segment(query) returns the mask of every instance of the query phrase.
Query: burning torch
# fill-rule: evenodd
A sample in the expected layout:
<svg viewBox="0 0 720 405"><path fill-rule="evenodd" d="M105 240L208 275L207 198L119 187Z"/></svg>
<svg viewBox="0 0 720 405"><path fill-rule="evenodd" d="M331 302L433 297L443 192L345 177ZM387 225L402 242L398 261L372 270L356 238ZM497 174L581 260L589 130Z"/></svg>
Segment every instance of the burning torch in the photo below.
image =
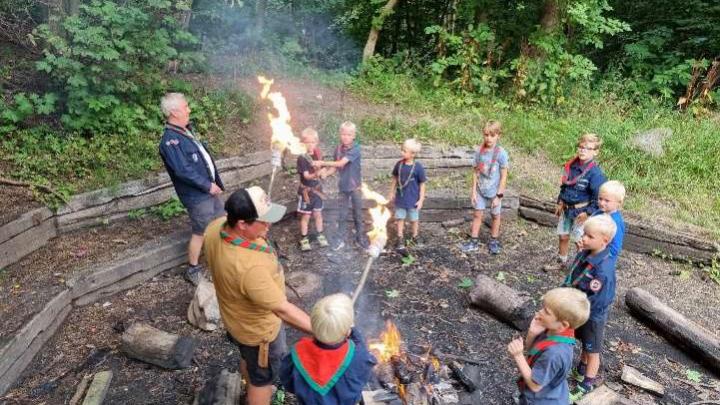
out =
<svg viewBox="0 0 720 405"><path fill-rule="evenodd" d="M271 161L272 169L270 181L267 192L267 196L271 198L273 185L276 173L282 162L282 153L288 148L292 154L298 155L307 153L306 147L298 138L294 136L290 124L291 117L287 107L286 100L280 92L270 92L270 88L274 81L258 75L257 79L263 86L260 95L261 99L269 99L272 103L277 115L268 112L268 116L272 130L271 145Z"/></svg>
<svg viewBox="0 0 720 405"><path fill-rule="evenodd" d="M369 210L372 220L372 228L368 233L370 244L368 251L369 256L364 270L359 283L353 294L352 299L354 304L363 288L374 260L379 257L384 248L387 241L387 230L386 225L391 215L390 211L387 207L388 201L385 197L378 193L369 189L368 185L363 183L361 189L363 197L375 201L376 205Z"/></svg>

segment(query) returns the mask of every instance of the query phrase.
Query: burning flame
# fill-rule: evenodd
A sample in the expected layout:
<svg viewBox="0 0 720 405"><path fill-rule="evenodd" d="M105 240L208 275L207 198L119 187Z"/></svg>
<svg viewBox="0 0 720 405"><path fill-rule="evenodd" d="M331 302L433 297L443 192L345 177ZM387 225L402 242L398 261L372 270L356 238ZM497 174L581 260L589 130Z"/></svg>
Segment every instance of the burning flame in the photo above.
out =
<svg viewBox="0 0 720 405"><path fill-rule="evenodd" d="M376 206L369 209L372 221L372 228L367 234L370 241L371 249L371 255L377 257L384 247L387 241L387 223L391 216L390 210L386 206L389 202L384 196L370 189L366 183L362 183L361 190L364 197L376 202Z"/></svg>
<svg viewBox="0 0 720 405"><path fill-rule="evenodd" d="M272 146L282 152L288 148L292 154L298 155L307 153L307 148L293 133L290 124L291 117L287 105L286 100L280 92L274 92L270 93L270 87L274 82L274 80L270 80L261 75L256 78L263 86L262 90L260 95L262 99L269 99L277 112L277 116L268 112L268 116L272 130L272 135L271 142Z"/></svg>
<svg viewBox="0 0 720 405"><path fill-rule="evenodd" d="M380 362L389 362L391 357L395 355L399 355L401 352L401 345L402 341L399 331L393 322L387 319L386 324L386 329L380 335L379 341L369 343L369 349L375 353Z"/></svg>

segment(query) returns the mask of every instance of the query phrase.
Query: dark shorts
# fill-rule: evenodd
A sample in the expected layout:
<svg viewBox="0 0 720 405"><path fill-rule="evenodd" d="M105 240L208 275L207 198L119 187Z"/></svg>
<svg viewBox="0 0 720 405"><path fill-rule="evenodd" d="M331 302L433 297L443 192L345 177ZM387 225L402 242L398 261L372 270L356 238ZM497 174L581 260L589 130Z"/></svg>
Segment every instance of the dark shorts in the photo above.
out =
<svg viewBox="0 0 720 405"><path fill-rule="evenodd" d="M199 202L193 203L186 206L190 219L192 234L195 235L203 235L207 226L212 220L225 215L224 205L218 196L212 196L212 197Z"/></svg>
<svg viewBox="0 0 720 405"><path fill-rule="evenodd" d="M586 323L576 330L576 338L582 342L582 350L589 353L601 353L604 336L604 332L606 324L606 321L595 321L590 319Z"/></svg>
<svg viewBox="0 0 720 405"><path fill-rule="evenodd" d="M309 202L305 202L302 195L298 196L298 201L297 212L304 214L310 214L315 211L322 211L324 205L322 200L315 192L309 192Z"/></svg>
<svg viewBox="0 0 720 405"><path fill-rule="evenodd" d="M258 364L258 356L259 346L248 346L238 342L228 332L227 337L238 346L242 358L246 364L251 385L259 387L271 385L278 377L281 365L281 361L288 351L284 326L281 325L278 335L274 341L270 343L268 368L261 368Z"/></svg>

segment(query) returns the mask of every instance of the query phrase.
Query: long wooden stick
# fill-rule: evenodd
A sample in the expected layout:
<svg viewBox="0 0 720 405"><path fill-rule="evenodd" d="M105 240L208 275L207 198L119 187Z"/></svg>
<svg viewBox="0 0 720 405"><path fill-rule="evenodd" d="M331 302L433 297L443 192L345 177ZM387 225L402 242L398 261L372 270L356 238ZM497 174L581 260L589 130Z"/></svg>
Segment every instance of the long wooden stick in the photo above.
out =
<svg viewBox="0 0 720 405"><path fill-rule="evenodd" d="M62 200L65 204L69 204L67 198L59 192L48 186L13 180L8 178L0 177L0 184L17 187L31 188L35 187L55 196Z"/></svg>
<svg viewBox="0 0 720 405"><path fill-rule="evenodd" d="M275 166L273 165L271 176L268 188L267 193L268 198L272 199L272 193L273 185L275 177L277 170L277 166Z"/></svg>
<svg viewBox="0 0 720 405"><path fill-rule="evenodd" d="M366 282L368 274L374 260L374 256L370 256L367 262L364 270L361 277L360 281L353 294L352 299L353 304L355 303Z"/></svg>

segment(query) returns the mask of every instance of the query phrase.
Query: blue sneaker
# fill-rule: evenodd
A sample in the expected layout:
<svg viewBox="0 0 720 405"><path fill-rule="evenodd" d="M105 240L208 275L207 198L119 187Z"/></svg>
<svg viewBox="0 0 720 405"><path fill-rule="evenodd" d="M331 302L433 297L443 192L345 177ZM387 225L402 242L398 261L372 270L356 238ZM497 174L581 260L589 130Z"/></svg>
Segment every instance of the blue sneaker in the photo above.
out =
<svg viewBox="0 0 720 405"><path fill-rule="evenodd" d="M477 251L479 248L479 244L477 239L473 238L472 238L467 242L461 244L460 249L463 253L468 253Z"/></svg>
<svg viewBox="0 0 720 405"><path fill-rule="evenodd" d="M500 241L494 238L489 241L488 245L488 249L491 254L496 255L500 253L501 249L501 246Z"/></svg>

